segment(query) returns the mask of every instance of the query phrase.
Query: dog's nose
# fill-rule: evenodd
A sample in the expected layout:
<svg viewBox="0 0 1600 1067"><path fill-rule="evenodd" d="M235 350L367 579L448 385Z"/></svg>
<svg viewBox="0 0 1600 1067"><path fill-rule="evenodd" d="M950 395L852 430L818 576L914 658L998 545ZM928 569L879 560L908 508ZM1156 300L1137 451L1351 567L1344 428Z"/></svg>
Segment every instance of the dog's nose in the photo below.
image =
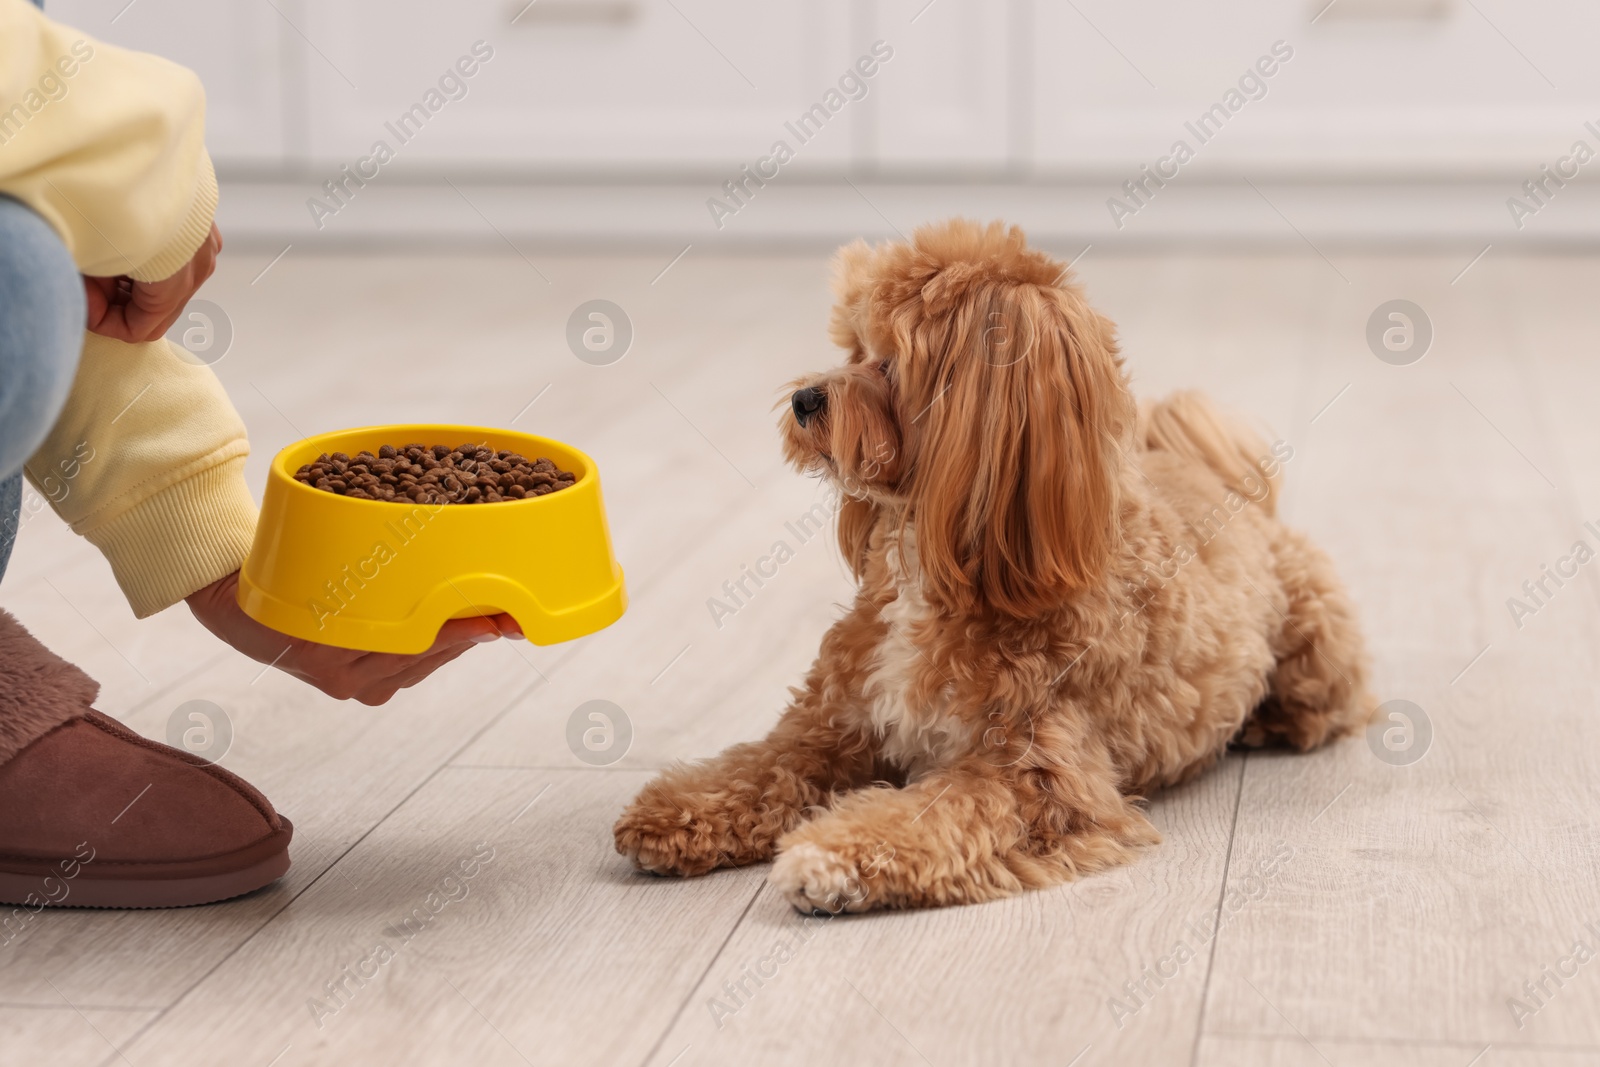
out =
<svg viewBox="0 0 1600 1067"><path fill-rule="evenodd" d="M826 392L809 386L796 390L793 394L791 400L792 409L796 420L802 428L806 426L810 418L826 406Z"/></svg>

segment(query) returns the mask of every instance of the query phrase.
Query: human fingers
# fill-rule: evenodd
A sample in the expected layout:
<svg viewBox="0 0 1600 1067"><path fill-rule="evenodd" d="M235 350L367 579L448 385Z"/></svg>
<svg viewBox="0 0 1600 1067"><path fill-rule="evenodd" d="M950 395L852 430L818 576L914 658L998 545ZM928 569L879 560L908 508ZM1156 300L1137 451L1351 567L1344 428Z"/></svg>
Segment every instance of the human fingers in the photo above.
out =
<svg viewBox="0 0 1600 1067"><path fill-rule="evenodd" d="M129 328L126 317L128 292L123 287L119 278L83 276L86 300L86 329L96 334L131 343L139 339Z"/></svg>
<svg viewBox="0 0 1600 1067"><path fill-rule="evenodd" d="M197 287L192 281L192 269L187 267L171 278L155 283L135 283L129 303L124 310L129 332L142 341L153 341L163 336L182 313L190 297Z"/></svg>
<svg viewBox="0 0 1600 1067"><path fill-rule="evenodd" d="M431 648L416 654L361 653L324 646L309 645L295 658L300 677L340 700L353 697L367 703L381 703L403 686L395 682L400 678L414 679L405 684L415 684L440 666L476 645L499 639L501 631L493 617L482 616L446 621ZM381 694L381 700L366 699L373 694Z"/></svg>
<svg viewBox="0 0 1600 1067"><path fill-rule="evenodd" d="M377 680L355 694L355 699L366 705L375 706L385 703L400 690L420 683L441 667L465 654L473 645L469 643L450 647L439 652L419 656L395 673Z"/></svg>
<svg viewBox="0 0 1600 1067"><path fill-rule="evenodd" d="M447 620L441 628L431 650L466 641L486 641L498 637L517 639L523 638L522 630L513 617L508 614L499 614Z"/></svg>
<svg viewBox="0 0 1600 1067"><path fill-rule="evenodd" d="M382 704L399 690L419 683L440 667L457 658L475 645L489 643L502 637L522 639L522 632L514 618L507 614L447 620L441 628L434 643L426 652L410 656L375 653L364 657L355 667L365 681L356 694L356 699L369 704Z"/></svg>

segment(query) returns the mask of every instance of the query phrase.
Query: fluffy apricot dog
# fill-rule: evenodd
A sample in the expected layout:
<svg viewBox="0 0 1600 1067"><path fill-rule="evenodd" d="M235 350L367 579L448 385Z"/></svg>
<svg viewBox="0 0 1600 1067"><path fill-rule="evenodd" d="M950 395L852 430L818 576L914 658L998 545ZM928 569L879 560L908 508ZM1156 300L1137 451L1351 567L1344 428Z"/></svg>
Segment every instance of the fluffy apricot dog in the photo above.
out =
<svg viewBox="0 0 1600 1067"><path fill-rule="evenodd" d="M796 468L828 478L842 495L837 538L860 586L854 603L823 637L818 658L769 737L663 773L635 798L615 826L616 847L646 871L687 876L776 858L769 879L801 911L937 906L994 899L1127 862L1160 837L1141 809L1141 797L1212 766L1232 743L1310 748L1364 726L1371 709L1357 615L1326 554L1274 516L1279 469L1293 449L1266 445L1190 393L1136 409L1110 321L1095 312L1061 263L1027 247L1019 229L959 221L921 228L910 243L847 246L837 257L832 339L847 355L842 366L798 381L782 420L785 455Z"/></svg>

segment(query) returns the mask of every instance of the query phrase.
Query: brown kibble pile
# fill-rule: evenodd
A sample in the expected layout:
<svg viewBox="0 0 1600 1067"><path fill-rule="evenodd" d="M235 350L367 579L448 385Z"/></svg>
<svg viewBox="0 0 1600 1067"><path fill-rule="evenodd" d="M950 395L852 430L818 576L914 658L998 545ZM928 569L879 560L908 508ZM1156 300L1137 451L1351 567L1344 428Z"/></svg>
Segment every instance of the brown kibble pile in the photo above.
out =
<svg viewBox="0 0 1600 1067"><path fill-rule="evenodd" d="M383 444L376 454L364 450L352 457L342 452L325 453L296 471L295 479L320 490L360 499L438 504L492 503L545 495L574 485L575 475L557 468L547 457L530 461L519 454L468 443L456 448L410 444L398 447Z"/></svg>

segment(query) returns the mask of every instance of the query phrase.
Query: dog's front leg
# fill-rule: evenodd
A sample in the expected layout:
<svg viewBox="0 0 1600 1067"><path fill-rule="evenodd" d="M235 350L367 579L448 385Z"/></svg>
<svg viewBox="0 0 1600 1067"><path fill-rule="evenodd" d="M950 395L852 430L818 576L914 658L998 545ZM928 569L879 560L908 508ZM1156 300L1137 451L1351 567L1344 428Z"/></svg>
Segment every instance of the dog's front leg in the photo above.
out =
<svg viewBox="0 0 1600 1067"><path fill-rule="evenodd" d="M660 874L700 875L718 867L747 865L772 859L778 837L800 823L809 807L826 806L836 792L867 785L874 777L876 745L864 728L864 716L856 707L825 699L814 679L799 695L766 740L732 746L714 759L669 768L646 786L619 818L614 829L617 850L641 868Z"/></svg>
<svg viewBox="0 0 1600 1067"><path fill-rule="evenodd" d="M1137 847L1155 843L1160 837L1139 809L1119 792L1110 770L1094 764L1030 763L997 767L990 759L975 755L899 789L883 787L843 795L828 814L805 822L782 838L770 881L802 912L866 911L876 908L927 907L986 901L1069 880L1079 875L1128 861Z"/></svg>

